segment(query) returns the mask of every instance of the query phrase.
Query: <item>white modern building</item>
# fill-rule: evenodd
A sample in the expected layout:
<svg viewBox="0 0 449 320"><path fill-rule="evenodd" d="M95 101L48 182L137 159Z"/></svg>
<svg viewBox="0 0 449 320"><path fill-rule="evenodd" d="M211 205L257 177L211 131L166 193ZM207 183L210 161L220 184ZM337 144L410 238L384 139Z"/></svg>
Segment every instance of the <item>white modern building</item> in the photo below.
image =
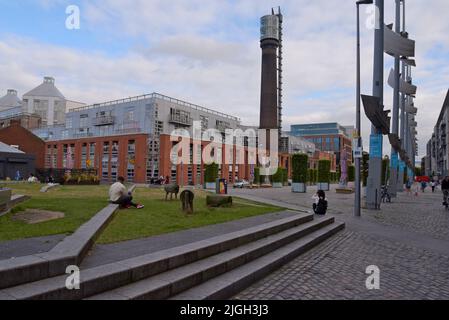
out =
<svg viewBox="0 0 449 320"><path fill-rule="evenodd" d="M85 104L68 100L65 97L58 89L55 85L55 79L52 77L45 77L43 83L27 93L23 97L23 112L31 114L37 114L41 116L43 125L53 126L56 125L63 125L65 122L65 115L68 110L85 106Z"/></svg>

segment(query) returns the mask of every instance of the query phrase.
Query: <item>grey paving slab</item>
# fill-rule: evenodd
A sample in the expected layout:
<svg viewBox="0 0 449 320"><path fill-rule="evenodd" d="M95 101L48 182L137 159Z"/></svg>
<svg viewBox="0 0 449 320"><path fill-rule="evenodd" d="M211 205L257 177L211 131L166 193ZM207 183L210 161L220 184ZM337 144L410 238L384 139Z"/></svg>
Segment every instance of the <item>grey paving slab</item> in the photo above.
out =
<svg viewBox="0 0 449 320"><path fill-rule="evenodd" d="M140 256L146 254L177 247L188 244L237 231L285 218L295 216L298 212L286 211L263 215L225 223L168 234L147 238L106 245L95 245L91 253L87 256L83 262L82 267L87 268Z"/></svg>
<svg viewBox="0 0 449 320"><path fill-rule="evenodd" d="M347 230L335 236L286 265L244 291L236 295L233 299L258 300L262 299L275 300L333 300L342 299L346 300L359 299L370 300L393 299L407 300L428 299L449 299L449 213L442 208L442 194L421 193L416 197L402 192L391 204L383 204L380 211L362 210L362 218L353 218L353 207L354 195L337 195L333 190L327 194L330 205L330 215L336 216L337 220L346 222ZM250 196L265 199L267 203L282 201L305 208L310 204L313 191L303 195L293 194L287 189L268 192L249 190L238 191L242 197ZM367 279L366 268L371 265L379 266L381 286L379 290L368 290L365 284Z"/></svg>
<svg viewBox="0 0 449 320"><path fill-rule="evenodd" d="M33 238L11 241L0 242L0 260L10 259L10 258L30 255L47 252L49 251L65 238L65 235L53 235L55 236L50 236Z"/></svg>

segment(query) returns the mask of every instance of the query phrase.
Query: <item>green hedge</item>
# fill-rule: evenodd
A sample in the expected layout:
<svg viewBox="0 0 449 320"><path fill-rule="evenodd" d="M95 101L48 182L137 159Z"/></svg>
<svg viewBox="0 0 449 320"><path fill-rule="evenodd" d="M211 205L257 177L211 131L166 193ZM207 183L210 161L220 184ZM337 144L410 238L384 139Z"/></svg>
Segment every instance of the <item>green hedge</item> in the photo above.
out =
<svg viewBox="0 0 449 320"><path fill-rule="evenodd" d="M288 169L284 168L283 171L283 181L284 185L288 185L288 180L289 178L288 173Z"/></svg>
<svg viewBox="0 0 449 320"><path fill-rule="evenodd" d="M308 177L308 156L304 154L295 154L292 158L292 182L295 183L307 183ZM310 180L310 169L309 171L309 182Z"/></svg>
<svg viewBox="0 0 449 320"><path fill-rule="evenodd" d="M272 177L272 182L275 183L283 183L283 171L284 169L280 167L279 167L277 171Z"/></svg>
<svg viewBox="0 0 449 320"><path fill-rule="evenodd" d="M328 160L320 160L318 166L318 183L330 183L330 172L331 162Z"/></svg>
<svg viewBox="0 0 449 320"><path fill-rule="evenodd" d="M362 165L362 169L361 167L362 173L362 178L363 186L366 187L367 185L367 181L369 173L369 154L365 152L363 154Z"/></svg>
<svg viewBox="0 0 449 320"><path fill-rule="evenodd" d="M354 182L355 180L355 166L352 166L352 165L348 167L348 182Z"/></svg>
<svg viewBox="0 0 449 320"><path fill-rule="evenodd" d="M260 168L258 168L258 167L254 169L254 184L259 185L261 183Z"/></svg>
<svg viewBox="0 0 449 320"><path fill-rule="evenodd" d="M215 183L218 178L219 172L219 165L215 163L211 163L213 164L206 164L205 167L205 182L208 183Z"/></svg>

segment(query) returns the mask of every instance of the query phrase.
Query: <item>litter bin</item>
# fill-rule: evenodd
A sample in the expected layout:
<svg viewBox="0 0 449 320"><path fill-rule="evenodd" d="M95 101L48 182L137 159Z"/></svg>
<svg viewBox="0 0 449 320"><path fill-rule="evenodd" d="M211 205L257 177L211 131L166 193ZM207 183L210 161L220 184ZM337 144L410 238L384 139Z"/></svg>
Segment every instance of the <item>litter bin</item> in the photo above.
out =
<svg viewBox="0 0 449 320"><path fill-rule="evenodd" d="M228 183L226 179L217 179L216 192L216 194L225 195L229 194L228 193Z"/></svg>

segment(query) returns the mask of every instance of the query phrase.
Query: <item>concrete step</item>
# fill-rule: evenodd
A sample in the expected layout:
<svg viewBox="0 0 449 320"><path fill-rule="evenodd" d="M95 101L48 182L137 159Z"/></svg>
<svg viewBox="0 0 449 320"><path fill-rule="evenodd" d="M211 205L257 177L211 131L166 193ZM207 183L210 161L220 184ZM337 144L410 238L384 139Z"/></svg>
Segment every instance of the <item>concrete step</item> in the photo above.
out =
<svg viewBox="0 0 449 320"><path fill-rule="evenodd" d="M332 236L345 228L345 223L337 223L327 226L262 257L233 270L171 297L170 300L193 300L197 301L202 300L222 300L229 299L250 286L299 256Z"/></svg>
<svg viewBox="0 0 449 320"><path fill-rule="evenodd" d="M67 237L48 252L4 260L0 260L0 289L8 288L64 274L68 266L80 264L102 231L114 217L118 210L119 206L110 204L99 212L91 219L80 227L76 232Z"/></svg>
<svg viewBox="0 0 449 320"><path fill-rule="evenodd" d="M76 300L120 287L188 264L235 248L306 223L313 221L313 214L299 214L294 216L274 221L243 230L174 248L89 269L81 270L81 290L67 290L65 284L68 275L57 276L34 282L24 284L14 287L0 290L0 295L5 294L15 299L55 299Z"/></svg>
<svg viewBox="0 0 449 320"><path fill-rule="evenodd" d="M216 277L222 275L263 256L277 251L284 246L334 223L334 218L321 218L281 232L236 248L189 264L119 288L89 297L88 300L157 300L166 299Z"/></svg>

